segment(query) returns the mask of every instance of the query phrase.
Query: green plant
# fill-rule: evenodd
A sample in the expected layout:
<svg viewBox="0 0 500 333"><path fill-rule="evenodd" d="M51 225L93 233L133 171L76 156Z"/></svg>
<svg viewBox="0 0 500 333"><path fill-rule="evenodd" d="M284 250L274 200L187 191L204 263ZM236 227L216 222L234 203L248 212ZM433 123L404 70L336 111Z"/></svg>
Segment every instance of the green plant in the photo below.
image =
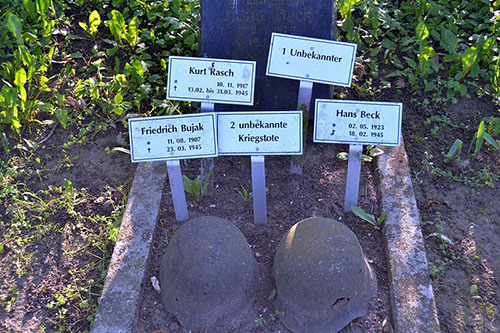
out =
<svg viewBox="0 0 500 333"><path fill-rule="evenodd" d="M193 196L198 202L202 199L206 193L210 177L211 177L213 173L213 169L211 169L207 175L203 184L202 184L201 180L201 176L199 174L196 178L192 179L185 175L183 175L183 183L185 191Z"/></svg>
<svg viewBox="0 0 500 333"><path fill-rule="evenodd" d="M375 87L379 86L369 81L373 78L380 81L383 86L394 86L402 90L435 92L433 99L445 101L457 102L457 97L469 97L467 86L464 81L467 77L475 79L479 78L490 81L494 91L499 91L500 63L497 58L496 40L499 36L498 2L480 1L461 2L451 1L430 1L376 2L360 0L351 1L341 0L338 5L341 21L339 33L341 39L357 43L359 63L369 70L362 70L362 75L356 75L355 79L365 81L360 85L353 81L353 86L369 85Z"/></svg>
<svg viewBox="0 0 500 333"><path fill-rule="evenodd" d="M238 191L239 194L241 198L245 201L251 201L253 199L253 195L251 191L250 193L244 185L241 185L241 191Z"/></svg>
<svg viewBox="0 0 500 333"><path fill-rule="evenodd" d="M374 158L383 154L384 154L384 151L374 145L367 145L366 148L366 154L362 154L362 161L367 163L372 162ZM336 155L337 158L341 160L346 161L349 159L349 153L345 152L341 152Z"/></svg>
<svg viewBox="0 0 500 333"><path fill-rule="evenodd" d="M460 125L454 124L448 116L444 115L445 116L437 115L433 115L429 117L424 121L424 125L427 126L434 124L433 128L431 130L432 136L436 136L440 133L446 128L459 128L462 126Z"/></svg>
<svg viewBox="0 0 500 333"><path fill-rule="evenodd" d="M16 300L17 294L18 296L18 291L15 285L14 285L10 287L10 288L7 295L3 297L0 298L0 303L5 307L5 311L7 312L11 312L13 308L13 306Z"/></svg>
<svg viewBox="0 0 500 333"><path fill-rule="evenodd" d="M351 206L351 211L356 215L365 221L369 223L377 229L380 229L381 224L385 221L387 214L388 213L384 212L377 218L376 219L374 215L368 213L358 206Z"/></svg>
<svg viewBox="0 0 500 333"><path fill-rule="evenodd" d="M475 142L475 146L474 151L472 157L476 158L483 145L485 140L493 147L498 150L500 147L498 143L486 130L485 119L483 119L480 123L477 131L474 135L473 139L469 148L469 152L470 152ZM498 135L500 131L500 127L497 122L493 135L495 136Z"/></svg>
<svg viewBox="0 0 500 333"><path fill-rule="evenodd" d="M463 143L460 139L456 139L447 154L445 154L445 162L448 163L453 159L459 159L460 157L461 151L463 144Z"/></svg>
<svg viewBox="0 0 500 333"><path fill-rule="evenodd" d="M259 315L255 320L256 325L259 326L264 326L266 323L265 319L261 316L263 315Z"/></svg>
<svg viewBox="0 0 500 333"><path fill-rule="evenodd" d="M52 2L48 0L37 0L36 5L30 0L23 0L24 11L18 10L18 15L9 11L5 11L5 25L16 43L0 41L0 53L5 53L2 62L0 73L3 85L0 94L0 127L4 124L21 139L23 127L29 127L39 112L53 113L53 104L41 100L42 94L46 94L50 102L51 97L49 83L52 78L45 76L50 69L53 58L57 50L55 45L51 45L50 40L56 21L46 19L51 15L56 17ZM7 35L0 35L2 39L7 38Z"/></svg>
<svg viewBox="0 0 500 333"><path fill-rule="evenodd" d="M437 285L442 275L446 270L448 266L452 264L452 261L448 258L439 258L434 261L430 262L429 267L429 273L433 280L433 284L436 289Z"/></svg>
<svg viewBox="0 0 500 333"><path fill-rule="evenodd" d="M478 170L471 168L468 164L464 164L464 166L460 172L455 172L450 169L444 169L434 164L433 159L433 155L426 152L424 158L421 162L421 166L420 170L412 172L414 173L413 181L417 181L420 175L424 172L429 172L434 175L447 178L453 181L459 182L472 187L481 187L486 186L493 187L496 181L500 180L500 176L493 171L491 171L488 167L484 167Z"/></svg>
<svg viewBox="0 0 500 333"><path fill-rule="evenodd" d="M138 43L140 31L139 26L139 21L137 16L133 17L128 24L126 22L123 16L120 12L116 10L112 10L111 15L111 19L106 22L112 34L122 47L123 45L123 40L127 41L130 47L135 48Z"/></svg>
<svg viewBox="0 0 500 333"><path fill-rule="evenodd" d="M478 287L477 284L472 284L470 288L470 294L472 295L476 295L478 291Z"/></svg>
<svg viewBox="0 0 500 333"><path fill-rule="evenodd" d="M276 309L274 312L270 313L269 312L269 317L266 321L265 317L261 314L259 314L259 315L254 321L257 326L261 327L267 324L268 323L276 321L279 317L284 316L285 312Z"/></svg>
<svg viewBox="0 0 500 333"><path fill-rule="evenodd" d="M431 233L425 238L436 238L439 243L439 249L441 253L442 257L437 259L431 263L429 267L431 276L435 284L439 281L442 275L450 265L451 265L459 259L452 247L453 242L450 238L446 236L445 231L445 224L443 220L440 212L436 212L434 216L434 221L426 221L425 224L430 226L434 226L436 232Z"/></svg>
<svg viewBox="0 0 500 333"><path fill-rule="evenodd" d="M97 10L93 10L95 11L92 11L90 15L89 14L88 25L84 22L79 22L79 26L94 39L95 39L96 35L98 31L98 28L101 23L101 18L99 13Z"/></svg>

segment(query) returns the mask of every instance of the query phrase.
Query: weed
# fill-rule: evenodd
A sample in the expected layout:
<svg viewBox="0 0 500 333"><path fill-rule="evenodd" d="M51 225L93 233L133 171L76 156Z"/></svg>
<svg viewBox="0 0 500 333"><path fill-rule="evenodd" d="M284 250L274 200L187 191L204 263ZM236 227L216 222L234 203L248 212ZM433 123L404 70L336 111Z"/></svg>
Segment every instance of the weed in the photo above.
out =
<svg viewBox="0 0 500 333"><path fill-rule="evenodd" d="M95 9L90 15L88 20L88 24L83 22L79 22L79 26L94 39L95 39L96 35L98 31L98 28L101 23L101 18L99 12Z"/></svg>
<svg viewBox="0 0 500 333"><path fill-rule="evenodd" d="M409 89L413 91L435 92L446 101L456 102L458 97L467 96L468 89L464 81L465 77L489 79L494 90L499 92L500 63L494 53L496 40L499 35L497 15L498 4L484 1L462 2L429 2L423 1L398 3L394 2L375 2L359 0L360 1L340 1L338 7L342 20L340 24L340 38L358 44L360 62L367 66L373 77L383 83L394 79L392 84L401 89Z"/></svg>
<svg viewBox="0 0 500 333"><path fill-rule="evenodd" d="M453 159L459 159L460 157L461 151L463 144L463 143L460 139L456 139L454 143L448 152L445 156L445 162L448 163Z"/></svg>
<svg viewBox="0 0 500 333"><path fill-rule="evenodd" d="M449 117L447 116L432 115L425 120L424 123L425 126L430 126L428 125L434 124L433 128L431 130L432 136L436 136L441 133L443 129L452 127L453 128L459 128L460 126L453 123Z"/></svg>
<svg viewBox="0 0 500 333"><path fill-rule="evenodd" d="M241 191L238 191L239 194L242 199L247 202L248 201L252 201L253 199L253 194L252 192L247 190L247 188L243 185L241 185ZM267 193L269 192L269 188L267 187L265 187L265 192Z"/></svg>
<svg viewBox="0 0 500 333"><path fill-rule="evenodd" d="M123 46L122 40L127 41L130 47L135 48L138 43L140 31L138 17L136 16L133 17L128 24L126 23L122 13L116 10L112 10L111 14L112 18L108 21L106 23L115 39L117 39L120 45Z"/></svg>
<svg viewBox="0 0 500 333"><path fill-rule="evenodd" d="M266 323L265 319L261 316L263 315L259 315L255 320L256 325L259 326L264 326Z"/></svg>
<svg viewBox="0 0 500 333"><path fill-rule="evenodd" d="M18 296L18 291L15 285L11 286L7 295L3 297L0 298L0 302L4 307L6 312L11 312L13 309L14 304L16 300L17 294Z"/></svg>
<svg viewBox="0 0 500 333"><path fill-rule="evenodd" d="M364 148L366 149L366 154L362 154L362 162L368 162L366 163L372 162L374 158L380 155L384 154L384 151L374 145L368 145ZM349 159L349 153L345 152L341 152L336 155L337 158L341 160L346 161Z"/></svg>
<svg viewBox="0 0 500 333"><path fill-rule="evenodd" d="M498 315L497 306L494 304L486 302L482 302L481 305L481 306L483 310L486 315L487 319L491 322L493 322Z"/></svg>
<svg viewBox="0 0 500 333"><path fill-rule="evenodd" d="M454 172L450 169L446 170L440 167L436 166L432 160L433 158L432 154L426 152L425 157L421 162L421 169L413 172L413 181L417 181L420 175L424 172L428 172L439 177L449 178L449 180L459 182L472 187L483 187L485 186L494 187L495 183L500 180L500 176L486 167L476 170L468 166L466 166L458 172ZM449 153L444 156L448 156Z"/></svg>
<svg viewBox="0 0 500 333"><path fill-rule="evenodd" d="M456 254L451 245L453 244L452 240L445 235L445 226L440 211L435 213L434 221L427 221L426 224L434 226L437 231L428 235L427 238L433 237L438 239L440 253L441 251L442 258L438 258L434 261L430 263L429 268L429 272L436 286L442 275L446 271L447 267L453 264L459 258Z"/></svg>
<svg viewBox="0 0 500 333"><path fill-rule="evenodd" d="M195 197L196 200L200 202L206 193L210 177L211 177L213 173L213 169L211 169L207 175L203 184L202 184L201 180L201 176L199 174L196 178L192 179L185 175L183 175L183 183L185 191Z"/></svg>
<svg viewBox="0 0 500 333"><path fill-rule="evenodd" d="M485 119L483 119L480 123L477 131L474 135L474 137L469 148L469 154L475 142L475 146L474 151L472 157L476 158L484 143L486 141L495 149L500 149L500 145L498 143L486 130ZM493 136L497 136L500 132L500 119L494 118L486 118L490 120L490 128L492 128Z"/></svg>
<svg viewBox="0 0 500 333"><path fill-rule="evenodd" d="M420 136L416 134L410 134L410 138L412 139L419 144L422 145L426 144L426 140L425 138Z"/></svg>
<svg viewBox="0 0 500 333"><path fill-rule="evenodd" d="M446 271L447 267L453 263L449 258L439 258L434 261L430 262L429 267L429 273L433 280L433 285L437 290L437 285L441 278L444 272Z"/></svg>
<svg viewBox="0 0 500 333"><path fill-rule="evenodd" d="M0 254L5 275L16 281L26 276L38 274L36 263L41 250L46 248L45 242L60 240L64 262L77 262L79 268L63 275L57 284L60 288L49 293L44 285L40 297L51 310L46 312L50 329L42 325L40 331L81 331L90 326L97 308L97 301L103 284L113 247L116 240L126 199L122 188L106 189L98 199L69 179L52 186L46 185L46 174L72 167L75 158L68 153L71 145L87 143L99 133L118 126L129 111L156 115L196 111L192 103L165 101L165 78L169 54L196 55L198 50L199 1L156 1L152 2L109 0L87 2L80 0L32 0L14 1L0 0L0 59L0 216ZM44 159L37 155L38 142L45 142L56 130L64 129L69 138L63 147L56 147L47 142L57 163L50 170L43 168ZM18 291L10 281L0 284L0 303L3 310L14 311L17 296L30 290L30 284L22 284ZM74 44L79 40L89 41L98 39L105 23L111 37L92 44L92 48ZM80 12L83 22L73 22L74 12ZM100 205L105 215L95 214L101 209L91 209ZM123 201L116 198L117 191L123 196Z"/></svg>
<svg viewBox="0 0 500 333"><path fill-rule="evenodd" d="M244 185L241 185L241 191L238 191L239 194L241 198L245 201L251 201L253 199L253 195L251 191L250 193Z"/></svg>
<svg viewBox="0 0 500 333"><path fill-rule="evenodd" d="M380 217L376 218L375 217L374 215L368 213L361 208L357 206L351 206L351 211L356 215L365 221L369 223L377 229L380 229L381 224L384 222L387 215L387 213L383 212Z"/></svg>
<svg viewBox="0 0 500 333"><path fill-rule="evenodd" d="M261 313L254 321L257 326L261 327L269 323L276 321L279 317L284 316L285 312L276 309L274 312L270 313L269 312L269 317L267 320Z"/></svg>

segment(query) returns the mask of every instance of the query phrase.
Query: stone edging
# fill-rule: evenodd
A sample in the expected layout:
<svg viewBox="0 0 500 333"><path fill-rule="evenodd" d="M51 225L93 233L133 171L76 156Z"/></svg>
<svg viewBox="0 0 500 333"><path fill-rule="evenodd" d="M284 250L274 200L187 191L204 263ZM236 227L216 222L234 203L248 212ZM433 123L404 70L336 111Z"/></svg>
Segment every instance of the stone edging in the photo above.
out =
<svg viewBox="0 0 500 333"><path fill-rule="evenodd" d="M132 187L130 191L126 208L122 220L117 241L114 249L94 323L91 333L107 333L132 332L137 322L137 315L140 307L142 286L146 271L155 228L158 216L164 183L166 176L166 167L164 162L155 162L151 163L140 163L137 167Z"/></svg>
<svg viewBox="0 0 500 333"><path fill-rule="evenodd" d="M378 157L377 162L382 208L387 214L383 229L383 233L387 256L391 306L394 328L396 333L431 332L440 332L439 324L432 285L428 270L428 262L421 230L418 211L411 179L408 158L402 141L401 147L384 147L384 154Z"/></svg>

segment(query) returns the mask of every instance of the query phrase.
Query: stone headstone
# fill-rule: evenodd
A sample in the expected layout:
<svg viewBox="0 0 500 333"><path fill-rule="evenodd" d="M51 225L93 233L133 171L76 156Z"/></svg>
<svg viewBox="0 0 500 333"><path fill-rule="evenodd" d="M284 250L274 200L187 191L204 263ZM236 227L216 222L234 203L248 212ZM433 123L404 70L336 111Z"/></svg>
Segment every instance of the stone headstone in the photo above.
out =
<svg viewBox="0 0 500 333"><path fill-rule="evenodd" d="M215 109L219 111L230 110L296 110L297 104L299 81L270 77L265 75L269 47L272 32L276 32L325 39L332 39L332 31L333 1L328 0L201 0L202 21L201 26L201 56L226 59L252 60L257 61L256 89L255 93L254 106L217 105ZM313 98L329 98L329 86L314 84Z"/></svg>

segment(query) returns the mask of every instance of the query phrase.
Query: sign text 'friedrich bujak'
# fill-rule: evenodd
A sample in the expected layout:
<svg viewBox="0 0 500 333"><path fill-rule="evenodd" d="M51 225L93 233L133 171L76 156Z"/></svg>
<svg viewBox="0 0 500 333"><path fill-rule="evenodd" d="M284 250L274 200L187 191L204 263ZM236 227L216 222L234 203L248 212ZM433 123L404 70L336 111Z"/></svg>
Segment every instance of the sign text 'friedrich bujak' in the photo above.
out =
<svg viewBox="0 0 500 333"><path fill-rule="evenodd" d="M129 132L131 147L131 152L132 162L142 162L160 160L168 160L194 158L209 157L217 157L216 129L215 114L211 113L199 114L156 117L140 118L133 118L129 119Z"/></svg>

